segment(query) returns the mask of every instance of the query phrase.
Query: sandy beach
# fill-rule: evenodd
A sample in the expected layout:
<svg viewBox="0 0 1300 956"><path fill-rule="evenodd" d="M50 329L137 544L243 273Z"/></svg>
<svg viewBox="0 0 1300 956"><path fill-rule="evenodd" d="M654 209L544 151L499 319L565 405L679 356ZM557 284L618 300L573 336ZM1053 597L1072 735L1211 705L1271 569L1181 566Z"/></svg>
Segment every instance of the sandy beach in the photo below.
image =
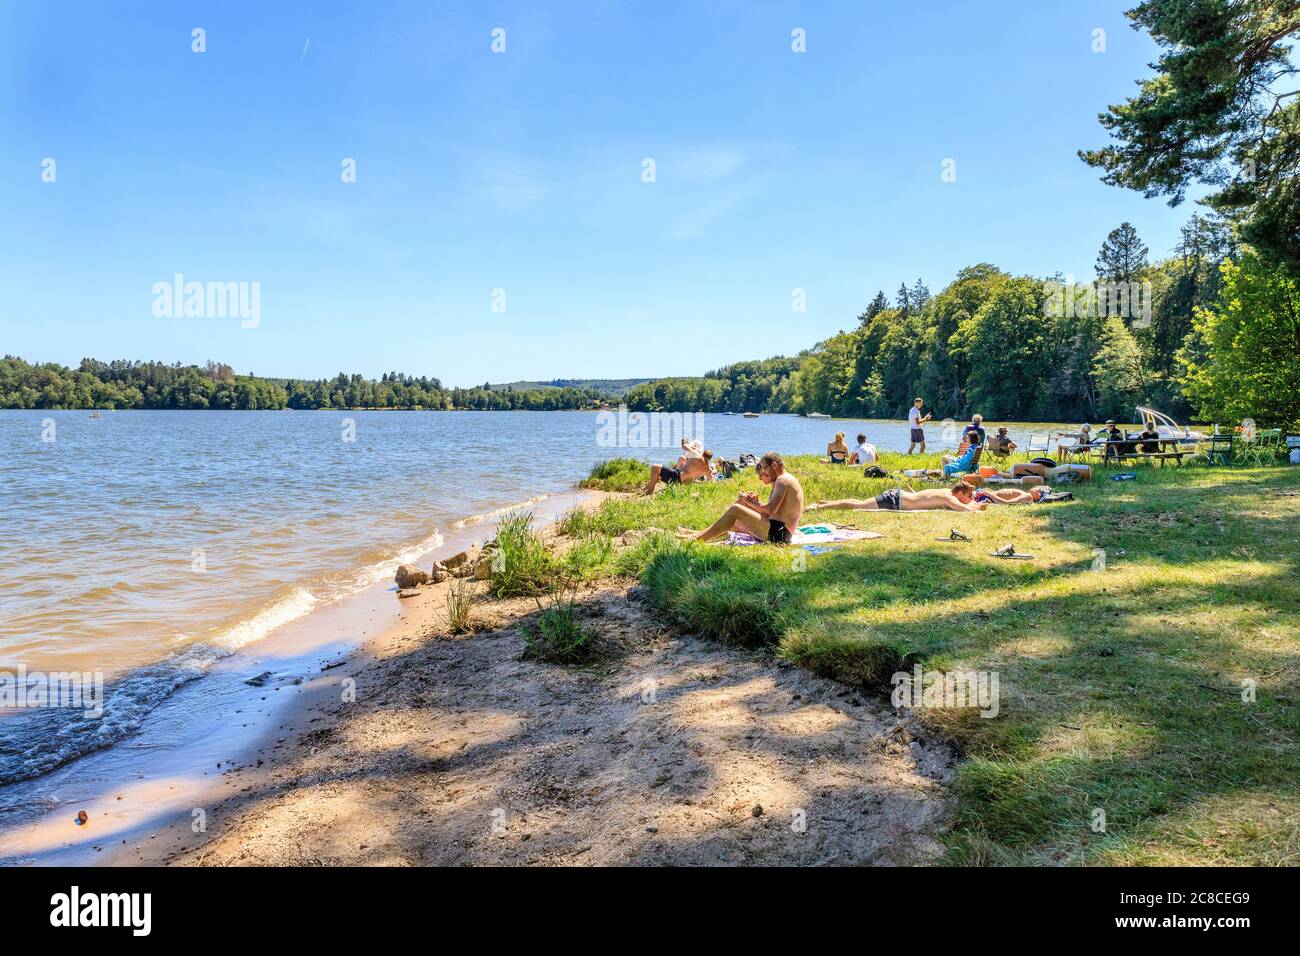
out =
<svg viewBox="0 0 1300 956"><path fill-rule="evenodd" d="M479 593L473 634L449 635L444 604L449 583L427 586L401 603L401 620L332 667L305 681L277 729L220 774L201 803L203 829L196 833L195 813L180 814L144 839L104 849L103 863L196 866L263 865L717 864L924 863L937 857L954 757L941 742L922 740L887 704L773 658L694 637L659 622L630 581L608 579L582 591L583 614L617 652L593 667L574 668L523 659L523 627L538 609L531 599L492 600Z"/></svg>

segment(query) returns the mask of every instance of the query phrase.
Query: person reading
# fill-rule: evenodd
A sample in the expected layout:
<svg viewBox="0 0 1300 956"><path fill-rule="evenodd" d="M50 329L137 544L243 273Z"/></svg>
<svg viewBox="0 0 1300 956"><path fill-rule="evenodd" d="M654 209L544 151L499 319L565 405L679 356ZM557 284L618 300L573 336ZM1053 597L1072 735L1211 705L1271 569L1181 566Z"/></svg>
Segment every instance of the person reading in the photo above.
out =
<svg viewBox="0 0 1300 956"><path fill-rule="evenodd" d="M804 509L804 495L802 487L795 476L785 471L783 460L779 454L772 452L761 457L756 469L760 480L772 487L767 501L763 502L752 492L742 492L717 521L703 531L697 532L691 529L678 527L678 538L704 542L719 539L734 530L743 531L762 541L775 544L789 544Z"/></svg>

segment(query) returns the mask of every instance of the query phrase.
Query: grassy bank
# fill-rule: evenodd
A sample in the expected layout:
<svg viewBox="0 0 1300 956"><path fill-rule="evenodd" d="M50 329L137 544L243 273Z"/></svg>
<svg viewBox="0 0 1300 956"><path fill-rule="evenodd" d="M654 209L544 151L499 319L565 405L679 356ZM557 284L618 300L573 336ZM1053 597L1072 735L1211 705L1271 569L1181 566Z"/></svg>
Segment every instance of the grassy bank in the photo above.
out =
<svg viewBox="0 0 1300 956"><path fill-rule="evenodd" d="M612 500L593 513L569 515L563 530L585 542L589 574L616 572L638 576L664 614L727 643L762 646L820 674L886 694L891 674L916 662L937 670L996 670L1000 680L1001 712L990 720L967 710L918 709L917 718L958 745L965 758L955 786L959 809L948 843L951 862L1137 864L1300 863L1300 710L1300 591L1296 587L1300 536L1300 468L1139 468L1137 481L1076 485L1074 503L991 509L983 514L822 512L812 516L882 532L882 539L850 543L819 557L791 549L681 545L665 535L650 535L620 552L599 545L631 529L704 528L741 489L762 491L751 471L737 481L671 488L650 499ZM810 500L870 496L895 483L801 457L788 461ZM614 462L596 470L593 486L630 489L643 478L645 466ZM1008 541L1035 561L1004 561L987 554ZM1243 681L1255 681L1255 702L1242 702ZM954 527L974 541L938 542ZM905 459L886 455L883 467L897 471Z"/></svg>

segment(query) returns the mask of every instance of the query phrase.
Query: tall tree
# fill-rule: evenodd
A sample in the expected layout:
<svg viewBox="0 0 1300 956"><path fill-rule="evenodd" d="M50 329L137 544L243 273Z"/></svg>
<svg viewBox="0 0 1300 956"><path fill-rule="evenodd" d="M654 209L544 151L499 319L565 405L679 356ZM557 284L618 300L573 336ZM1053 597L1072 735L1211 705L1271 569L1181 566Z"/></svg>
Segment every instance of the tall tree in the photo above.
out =
<svg viewBox="0 0 1300 956"><path fill-rule="evenodd" d="M1079 152L1085 162L1104 171L1103 181L1142 191L1145 196L1168 196L1172 206L1182 202L1190 185L1201 183L1218 188L1207 203L1240 223L1242 239L1258 248L1267 259L1284 264L1294 274L1300 274L1300 184L1296 183L1300 153L1300 94L1290 52L1300 32L1300 4L1290 0L1145 0L1126 14L1137 28L1145 28L1163 51L1154 65L1156 75L1142 82L1139 94L1099 116L1116 141L1104 148Z"/></svg>
<svg viewBox="0 0 1300 956"><path fill-rule="evenodd" d="M860 325L865 326L869 324L874 318L882 312L890 308L890 303L883 290L877 293L866 309L859 317Z"/></svg>
<svg viewBox="0 0 1300 956"><path fill-rule="evenodd" d="M1239 263L1227 262L1223 265L1223 288L1216 306L1197 310L1195 323L1199 348L1192 344L1180 354L1186 367L1185 379L1188 391L1203 415L1229 421L1252 418L1260 425L1290 427L1300 424L1300 284L1284 267L1267 263L1256 252L1246 252Z"/></svg>
<svg viewBox="0 0 1300 956"><path fill-rule="evenodd" d="M1137 280L1147 265L1148 247L1142 243L1135 228L1127 221L1109 233L1099 252L1095 267L1098 278L1108 281L1129 283Z"/></svg>
<svg viewBox="0 0 1300 956"><path fill-rule="evenodd" d="M896 296L896 307L905 313L910 313L912 309L911 293L906 284L902 282Z"/></svg>
<svg viewBox="0 0 1300 956"><path fill-rule="evenodd" d="M924 309L931 299L931 294L925 283L919 277L911 290L910 294L911 306L914 310L919 310Z"/></svg>

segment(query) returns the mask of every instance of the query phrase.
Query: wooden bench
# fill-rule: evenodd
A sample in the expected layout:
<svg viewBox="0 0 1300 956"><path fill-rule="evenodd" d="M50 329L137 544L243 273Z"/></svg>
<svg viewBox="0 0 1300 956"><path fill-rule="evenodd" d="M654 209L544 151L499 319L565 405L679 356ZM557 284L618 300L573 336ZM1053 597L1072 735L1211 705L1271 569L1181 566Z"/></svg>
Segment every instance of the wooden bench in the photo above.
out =
<svg viewBox="0 0 1300 956"><path fill-rule="evenodd" d="M1112 453L1110 457L1114 460L1121 461L1147 459L1158 459L1162 468L1166 459L1175 459L1180 466L1183 457L1191 453L1179 451L1175 452L1164 451L1160 452L1150 452Z"/></svg>

